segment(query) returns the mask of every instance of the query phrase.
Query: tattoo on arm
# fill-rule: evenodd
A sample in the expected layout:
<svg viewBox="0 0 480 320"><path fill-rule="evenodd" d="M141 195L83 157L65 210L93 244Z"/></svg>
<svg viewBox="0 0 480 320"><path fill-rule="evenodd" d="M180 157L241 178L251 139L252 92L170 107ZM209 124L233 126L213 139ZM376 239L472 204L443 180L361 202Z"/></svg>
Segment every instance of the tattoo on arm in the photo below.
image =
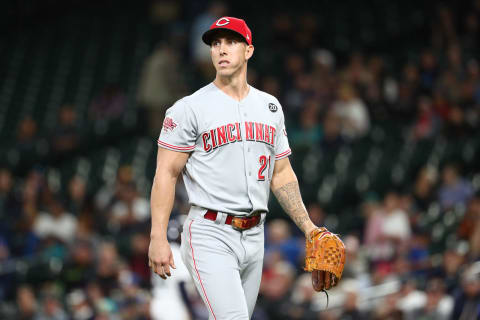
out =
<svg viewBox="0 0 480 320"><path fill-rule="evenodd" d="M304 231L305 227L305 223L310 220L310 219L303 203L300 192L299 185L297 181L293 182L290 182L275 190L273 192L282 207L300 229Z"/></svg>

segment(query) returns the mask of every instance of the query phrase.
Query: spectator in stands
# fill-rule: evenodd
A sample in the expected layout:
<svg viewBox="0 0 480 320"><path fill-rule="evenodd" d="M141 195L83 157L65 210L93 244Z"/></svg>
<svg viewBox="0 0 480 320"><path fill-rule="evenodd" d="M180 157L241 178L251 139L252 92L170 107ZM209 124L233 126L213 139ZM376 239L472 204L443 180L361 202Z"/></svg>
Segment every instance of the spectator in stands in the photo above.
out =
<svg viewBox="0 0 480 320"><path fill-rule="evenodd" d="M38 238L35 234L33 227L36 219L38 215L41 203L41 199L43 198L47 188L45 178L40 170L31 170L22 185L22 189L20 193L19 200L21 207L19 210L18 215L13 214L9 217L15 232L14 236L12 240L13 251L20 256L28 256L33 254L36 252L38 244Z"/></svg>
<svg viewBox="0 0 480 320"><path fill-rule="evenodd" d="M452 319L466 320L467 319L476 319L480 318L480 262L476 262L469 266L462 275L461 282L461 289L455 295L455 303L452 316Z"/></svg>
<svg viewBox="0 0 480 320"><path fill-rule="evenodd" d="M267 256L277 252L281 254L281 256L293 266L296 266L300 261L300 255L303 249L304 244L298 239L292 237L290 226L284 219L276 219L267 223L266 228L266 232L265 255Z"/></svg>
<svg viewBox="0 0 480 320"><path fill-rule="evenodd" d="M388 294L384 299L381 299L381 303L375 306L372 313L372 319L377 320L389 319L394 320L401 320L405 319L404 315L401 310L397 309L397 302L400 297L399 293Z"/></svg>
<svg viewBox="0 0 480 320"><path fill-rule="evenodd" d="M339 86L337 93L338 100L334 102L332 108L339 117L341 121L341 130L342 134L346 139L351 140L362 137L369 131L370 123L368 111L363 101L357 94L353 86L348 83L344 83Z"/></svg>
<svg viewBox="0 0 480 320"><path fill-rule="evenodd" d="M90 281L87 285L85 290L89 303L97 316L98 317L103 316L107 317L110 316L117 315L118 310L118 306L115 300L110 297L111 296L106 296L99 284L94 281Z"/></svg>
<svg viewBox="0 0 480 320"><path fill-rule="evenodd" d="M441 278L444 283L446 287L446 292L449 294L453 294L456 289L457 289L460 282L460 273L462 268L465 264L467 260L468 245L461 242L446 248L443 254L443 260L441 264L429 271L429 276L433 278Z"/></svg>
<svg viewBox="0 0 480 320"><path fill-rule="evenodd" d="M341 134L341 126L342 126L340 117L336 114L334 110L326 111L323 121L323 137L320 143L321 149L326 152L330 152L334 151L338 149L343 145L344 145L345 141Z"/></svg>
<svg viewBox="0 0 480 320"><path fill-rule="evenodd" d="M98 283L102 290L106 295L110 295L114 289L118 286L118 279L121 265L122 261L118 254L117 248L114 242L103 241L99 247L96 254L95 279L96 283Z"/></svg>
<svg viewBox="0 0 480 320"><path fill-rule="evenodd" d="M291 49L293 43L295 43L295 23L291 15L284 11L273 13L271 20L271 36L273 40L273 44L275 45L274 50Z"/></svg>
<svg viewBox="0 0 480 320"><path fill-rule="evenodd" d="M7 296L9 292L15 285L15 281L9 274L0 272L0 300L6 300ZM7 263L10 259L10 253L9 246L4 237L0 234L0 266Z"/></svg>
<svg viewBox="0 0 480 320"><path fill-rule="evenodd" d="M418 140L432 138L438 133L439 128L440 124L439 119L433 109L432 102L430 98L426 96L422 96L418 99L417 112L417 117L413 126L413 138Z"/></svg>
<svg viewBox="0 0 480 320"><path fill-rule="evenodd" d="M88 300L86 295L84 291L80 289L77 289L67 294L69 295L66 296L68 310L71 317L76 320L78 319L80 320L89 319L93 319L95 315L94 311Z"/></svg>
<svg viewBox="0 0 480 320"><path fill-rule="evenodd" d="M3 235L5 237L4 241L10 242L14 234L14 226L12 223L12 218L15 222L17 220L20 209L21 204L19 202L13 189L14 185L14 182L11 171L9 169L0 167L0 235Z"/></svg>
<svg viewBox="0 0 480 320"><path fill-rule="evenodd" d="M365 63L365 56L360 52L358 51L353 53L350 57L349 63L340 76L342 80L347 82L353 86L357 88L365 87L372 80L372 76L371 71L367 67ZM340 99L344 99L343 95L346 94L342 92L340 95ZM345 90L344 88L339 90Z"/></svg>
<svg viewBox="0 0 480 320"><path fill-rule="evenodd" d="M436 57L430 49L426 49L421 53L420 60L420 86L422 93L426 94L431 95L432 90L435 82L439 74L439 70Z"/></svg>
<svg viewBox="0 0 480 320"><path fill-rule="evenodd" d="M324 210L321 205L317 202L312 202L307 205L307 211L309 214L310 218L315 225L324 225L325 223L326 214Z"/></svg>
<svg viewBox="0 0 480 320"><path fill-rule="evenodd" d="M70 213L65 211L64 205L62 203L60 199L52 199L50 204L48 206L48 211L42 212L36 217L33 228L36 235L41 239L45 240L51 238L58 240L64 243L70 243L74 240L77 223L77 219Z"/></svg>
<svg viewBox="0 0 480 320"><path fill-rule="evenodd" d="M434 190L437 179L437 173L435 169L430 166L425 166L418 172L416 180L414 185L413 190L414 205L418 211L426 212L430 205L435 199L435 195Z"/></svg>
<svg viewBox="0 0 480 320"><path fill-rule="evenodd" d="M38 302L32 287L28 285L20 285L16 291L16 306L17 308L16 313L13 318L21 320L31 320L35 319L38 315Z"/></svg>
<svg viewBox="0 0 480 320"><path fill-rule="evenodd" d="M432 104L434 112L438 115L442 122L448 120L449 115L450 113L451 103L447 97L444 91L442 90L438 87L436 87L433 92L432 100Z"/></svg>
<svg viewBox="0 0 480 320"><path fill-rule="evenodd" d="M299 126L290 130L289 135L289 142L292 147L297 148L310 148L318 145L321 139L322 135L322 129L319 123L318 114L319 108L316 102L312 100L308 100L304 109L300 112Z"/></svg>
<svg viewBox="0 0 480 320"><path fill-rule="evenodd" d="M67 293L73 292L76 289L81 289L90 281L94 278L94 259L93 244L91 243L92 239L87 240L76 240L70 247L69 256L61 272L60 276L61 282L64 286Z"/></svg>
<svg viewBox="0 0 480 320"><path fill-rule="evenodd" d="M41 306L37 316L36 315L35 320L65 320L70 319L65 311L59 298L53 294L49 293L45 294L41 300Z"/></svg>
<svg viewBox="0 0 480 320"><path fill-rule="evenodd" d="M463 22L464 24L464 32L461 37L461 45L466 51L470 51L475 48L478 44L478 40L480 36L480 33L478 12L472 11L473 12L468 12Z"/></svg>
<svg viewBox="0 0 480 320"><path fill-rule="evenodd" d="M360 242L358 238L354 235L348 235L343 238L346 249L346 261L350 261L346 265L343 273L343 277L354 279L357 281L360 287L368 287L370 284L370 277L368 267L368 260L364 249L360 246Z"/></svg>
<svg viewBox="0 0 480 320"><path fill-rule="evenodd" d="M366 220L364 234L364 243L366 247L369 258L374 262L382 260L385 255L389 254L382 235L383 215L381 210L381 206L376 196L372 196L367 198L365 202L361 205L362 214Z"/></svg>
<svg viewBox="0 0 480 320"><path fill-rule="evenodd" d="M183 73L180 69L180 62L178 54L172 45L173 39L168 43L163 43L157 46L154 52L145 60L140 80L138 94L138 101L143 109L144 115L142 121L147 124L149 129L148 133L154 137L158 137L162 128L163 121L166 109L182 96L186 89L184 88L185 80L182 75Z"/></svg>
<svg viewBox="0 0 480 320"><path fill-rule="evenodd" d="M408 260L411 270L416 274L421 276L430 266L430 259L429 250L430 240L430 236L428 232L420 229L413 229L412 235L409 241L408 256Z"/></svg>
<svg viewBox="0 0 480 320"><path fill-rule="evenodd" d="M278 320L285 319L285 315L288 311L290 307L289 295L295 278L295 271L291 264L284 261L278 261L271 269L270 273L262 275L262 279L260 287L260 295L258 305L265 310L268 315L270 320Z"/></svg>
<svg viewBox="0 0 480 320"><path fill-rule="evenodd" d="M448 320L453 310L453 306L454 302L452 297L446 294L445 290L445 286L442 279L437 278L431 280L427 283L426 292L426 300L423 306L413 312L410 318L412 319L439 320Z"/></svg>
<svg viewBox="0 0 480 320"><path fill-rule="evenodd" d="M145 264L146 258L148 262L148 256L149 238L147 232L140 232L133 235L130 240L130 253L128 256L128 264L132 272L138 277L140 286L145 287L143 288L150 286L151 275L151 271L147 264Z"/></svg>
<svg viewBox="0 0 480 320"><path fill-rule="evenodd" d="M68 186L68 210L76 216L79 216L83 210L87 200L86 187L86 183L85 179L80 176L76 175L69 180Z"/></svg>
<svg viewBox="0 0 480 320"><path fill-rule="evenodd" d="M462 83L456 77L453 71L447 69L443 71L440 75L441 76L438 81L438 85L441 90L445 91L448 97L451 99L452 103L459 102L461 98Z"/></svg>
<svg viewBox="0 0 480 320"><path fill-rule="evenodd" d="M408 240L411 234L411 230L409 221L408 217L408 213L401 208L399 195L395 192L391 192L387 193L384 199L383 207L383 211L384 215L382 225L382 235L388 239L396 243L401 244Z"/></svg>
<svg viewBox="0 0 480 320"><path fill-rule="evenodd" d="M2 212L9 211L10 209L10 205L12 205L8 202L12 201L11 197L13 197L13 193L12 195L14 182L13 180L12 173L9 169L4 167L0 167L0 207Z"/></svg>
<svg viewBox="0 0 480 320"><path fill-rule="evenodd" d="M280 84L277 78L273 76L269 75L262 77L260 88L261 90L266 92L274 96L280 96L281 94L281 89Z"/></svg>
<svg viewBox="0 0 480 320"><path fill-rule="evenodd" d="M398 194L392 191L386 194L382 206L380 206L374 201L365 203L363 209L367 218L365 237L365 241L368 249L368 253L373 262L386 263L389 265L391 260L394 256L400 250L405 248L411 233L410 225L407 213L401 209Z"/></svg>
<svg viewBox="0 0 480 320"><path fill-rule="evenodd" d="M427 297L424 291L418 290L416 281L412 279L409 279L404 281L400 290L399 298L396 304L396 308L401 311L404 316L404 319L414 319L414 314L426 304Z"/></svg>
<svg viewBox="0 0 480 320"><path fill-rule="evenodd" d="M181 14L182 7L180 3L173 1L154 0L150 2L151 7L149 11L151 22L153 25L159 24L160 29L164 29L168 23L174 23L180 19L179 15Z"/></svg>
<svg viewBox="0 0 480 320"><path fill-rule="evenodd" d="M335 98L335 88L337 84L335 69L336 57L331 51L324 49L317 49L312 52L312 80L313 98L317 101L321 108L321 112L325 113L326 106L330 106Z"/></svg>
<svg viewBox="0 0 480 320"><path fill-rule="evenodd" d="M79 240L84 240L96 238L102 230L101 226L103 221L98 213L94 211L93 204L89 199L83 207L81 212L79 214L77 220L76 238Z"/></svg>
<svg viewBox="0 0 480 320"><path fill-rule="evenodd" d="M466 124L468 124L470 128L474 127L478 127L478 109L474 106L478 105L479 99L479 90L480 74L479 65L477 60L472 58L467 61L466 66L466 74L465 79L462 84L462 94L461 99L458 104L464 109L466 114L465 119Z"/></svg>
<svg viewBox="0 0 480 320"><path fill-rule="evenodd" d="M480 258L480 195L476 194L469 202L467 208L466 213L461 222L458 228L457 232L460 237L461 238L469 241L469 254L471 259L476 259Z"/></svg>
<svg viewBox="0 0 480 320"><path fill-rule="evenodd" d="M459 166L453 163L450 163L445 165L442 171L442 185L439 190L438 195L438 200L443 210L451 209L456 205L466 205L468 201L473 195L473 190L471 184L465 179L460 176L460 170Z"/></svg>
<svg viewBox="0 0 480 320"><path fill-rule="evenodd" d="M119 304L120 308L119 313L123 319L149 319L149 310L150 296L148 292L140 287L136 275L123 265L123 269L119 270L118 280L119 287L121 294L119 298Z"/></svg>
<svg viewBox="0 0 480 320"><path fill-rule="evenodd" d="M314 320L318 319L318 314L313 309L313 300L315 292L312 286L310 273L303 273L299 276L298 276L293 287L290 299L290 304L286 310L285 316L289 319L296 320Z"/></svg>
<svg viewBox="0 0 480 320"><path fill-rule="evenodd" d="M123 91L120 86L114 83L110 83L105 86L102 90L93 100L90 106L89 112L89 116L91 120L96 121L106 121L118 118L122 115L125 109L126 105L126 100L125 95Z"/></svg>
<svg viewBox="0 0 480 320"><path fill-rule="evenodd" d="M52 149L57 155L61 155L73 150L79 146L81 139L77 122L77 115L75 110L73 106L69 105L65 105L60 108L57 125L54 130L51 134L51 145Z"/></svg>
<svg viewBox="0 0 480 320"><path fill-rule="evenodd" d="M358 302L359 294L356 290L349 290L345 292L345 298L344 303L342 309L342 313L339 318L342 319L360 320L367 319L366 315L361 310L360 312Z"/></svg>
<svg viewBox="0 0 480 320"><path fill-rule="evenodd" d="M403 71L401 77L398 79L392 79L388 88L389 106L390 118L408 121L412 120L415 114L416 100L420 92L419 88L420 78L418 66L412 62L408 62L403 67Z"/></svg>
<svg viewBox="0 0 480 320"><path fill-rule="evenodd" d="M110 212L110 222L113 228L112 231L123 229L124 230L130 230L135 228L148 221L150 217L150 208L148 200L138 194L134 183L130 183L119 187L117 194L117 198L112 204Z"/></svg>
<svg viewBox="0 0 480 320"><path fill-rule="evenodd" d="M455 76L460 82L464 77L465 79L465 71L463 61L461 48L458 43L452 43L449 47L447 51L447 64L446 68L455 75Z"/></svg>
<svg viewBox="0 0 480 320"><path fill-rule="evenodd" d="M305 72L305 61L301 55L296 53L294 54L290 54L284 58L285 68L288 75L285 85L287 88L283 101L284 109L287 114L298 114L304 105L306 98L312 94L312 81L311 76Z"/></svg>
<svg viewBox="0 0 480 320"><path fill-rule="evenodd" d="M379 83L375 82L371 82L366 89L365 96L365 102L369 109L372 117L372 122L377 122L384 121L388 119L388 113L385 102L383 101L382 90Z"/></svg>
<svg viewBox="0 0 480 320"><path fill-rule="evenodd" d="M23 153L30 153L35 152L36 145L37 141L37 123L31 116L27 116L21 120L18 125L16 140L16 147Z"/></svg>
<svg viewBox="0 0 480 320"><path fill-rule="evenodd" d="M449 113L443 128L445 136L448 138L460 140L464 139L470 134L470 129L469 125L465 120L465 112L457 105L455 105L450 108Z"/></svg>
<svg viewBox="0 0 480 320"><path fill-rule="evenodd" d="M129 165L123 165L118 168L117 175L115 181L111 184L107 182L104 186L100 187L96 194L94 201L95 203L95 209L101 212L108 210L112 204L116 199L116 193L128 184L133 183L133 176L132 167Z"/></svg>

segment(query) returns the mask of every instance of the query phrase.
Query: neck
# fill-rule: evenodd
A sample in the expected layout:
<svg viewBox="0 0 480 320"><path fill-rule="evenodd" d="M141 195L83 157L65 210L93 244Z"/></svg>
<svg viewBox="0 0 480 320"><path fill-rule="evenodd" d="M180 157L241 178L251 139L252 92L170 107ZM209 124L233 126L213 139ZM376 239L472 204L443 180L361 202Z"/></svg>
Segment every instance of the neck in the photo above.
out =
<svg viewBox="0 0 480 320"><path fill-rule="evenodd" d="M234 99L238 101L242 100L247 95L249 91L249 87L246 78L246 72L241 72L237 75L233 75L227 77L217 74L215 79L213 82L218 88Z"/></svg>

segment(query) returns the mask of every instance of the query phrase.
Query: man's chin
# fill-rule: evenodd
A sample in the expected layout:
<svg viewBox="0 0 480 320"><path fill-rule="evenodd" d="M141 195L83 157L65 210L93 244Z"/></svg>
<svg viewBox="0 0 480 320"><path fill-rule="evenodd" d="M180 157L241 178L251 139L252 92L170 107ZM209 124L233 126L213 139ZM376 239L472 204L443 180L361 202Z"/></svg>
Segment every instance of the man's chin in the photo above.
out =
<svg viewBox="0 0 480 320"><path fill-rule="evenodd" d="M234 70L230 69L217 69L217 75L224 77L228 77L233 75L234 74Z"/></svg>

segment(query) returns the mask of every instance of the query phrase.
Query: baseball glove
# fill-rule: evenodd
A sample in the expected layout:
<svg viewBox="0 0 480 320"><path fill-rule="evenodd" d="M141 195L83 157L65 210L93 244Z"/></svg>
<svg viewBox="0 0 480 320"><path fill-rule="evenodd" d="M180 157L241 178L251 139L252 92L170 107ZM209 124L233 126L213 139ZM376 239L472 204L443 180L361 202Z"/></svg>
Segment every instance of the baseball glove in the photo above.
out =
<svg viewBox="0 0 480 320"><path fill-rule="evenodd" d="M314 229L306 240L306 252L305 271L312 272L312 282L313 288L317 291L327 290L336 285L341 278L345 263L345 246L341 239L336 235L330 232L325 228L320 228Z"/></svg>

